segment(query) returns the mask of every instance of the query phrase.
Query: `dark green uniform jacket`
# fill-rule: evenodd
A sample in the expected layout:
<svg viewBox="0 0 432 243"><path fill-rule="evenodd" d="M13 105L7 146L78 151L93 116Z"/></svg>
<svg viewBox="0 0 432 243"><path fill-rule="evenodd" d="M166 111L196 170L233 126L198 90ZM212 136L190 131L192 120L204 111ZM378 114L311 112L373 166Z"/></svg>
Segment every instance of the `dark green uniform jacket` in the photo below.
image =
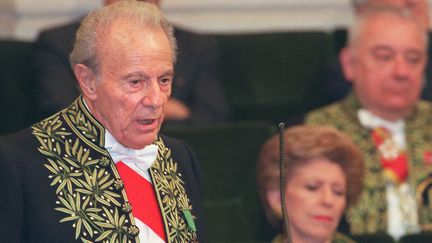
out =
<svg viewBox="0 0 432 243"><path fill-rule="evenodd" d="M105 130L86 109L81 97L68 108L18 133L0 138L0 242L138 242L138 228L134 225L133 208L128 202L123 183L109 154L104 148ZM149 170L162 214L168 242L190 242L196 240L203 242L202 224L197 179L198 175L197 162L191 149L181 141L160 135L154 143L159 147L157 159Z"/></svg>

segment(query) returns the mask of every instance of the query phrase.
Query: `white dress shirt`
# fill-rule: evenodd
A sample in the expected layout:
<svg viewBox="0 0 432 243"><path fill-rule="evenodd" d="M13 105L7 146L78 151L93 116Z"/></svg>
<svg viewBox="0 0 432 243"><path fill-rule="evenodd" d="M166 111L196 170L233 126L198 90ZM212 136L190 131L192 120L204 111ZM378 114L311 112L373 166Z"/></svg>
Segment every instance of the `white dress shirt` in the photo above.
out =
<svg viewBox="0 0 432 243"><path fill-rule="evenodd" d="M116 164L121 161L144 178L151 183L152 183L150 178L149 169L157 158L158 150L157 145L152 144L147 146L140 150L136 150L125 147L121 144L106 130L105 135L105 147ZM153 230L140 220L135 217L135 222L137 226L140 230L139 236L140 242L158 243L162 243L164 242Z"/></svg>
<svg viewBox="0 0 432 243"><path fill-rule="evenodd" d="M395 185L394 183L388 182L386 185L387 213L388 217L387 231L391 236L397 240L402 236L408 233L416 233L420 231L420 228L418 222L417 207L415 199L415 192L408 182L404 182L399 185ZM396 144L400 149L405 150L407 146L406 144L405 131L405 122L401 119L393 122L381 118L364 109L360 109L357 114L361 125L367 128L372 129L379 127L383 127L389 130L392 135L392 138Z"/></svg>

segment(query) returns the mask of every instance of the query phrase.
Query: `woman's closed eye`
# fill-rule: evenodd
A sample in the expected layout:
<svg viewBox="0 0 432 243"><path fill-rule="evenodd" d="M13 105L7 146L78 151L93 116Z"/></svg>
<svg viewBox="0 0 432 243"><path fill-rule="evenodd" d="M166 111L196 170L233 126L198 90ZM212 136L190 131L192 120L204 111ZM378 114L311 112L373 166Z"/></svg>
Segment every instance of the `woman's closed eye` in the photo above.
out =
<svg viewBox="0 0 432 243"><path fill-rule="evenodd" d="M319 189L319 185L314 183L315 184L307 184L306 183L305 188L310 191L315 191Z"/></svg>
<svg viewBox="0 0 432 243"><path fill-rule="evenodd" d="M344 189L340 188L333 188L332 190L335 195L340 196L344 196L346 195L346 191Z"/></svg>

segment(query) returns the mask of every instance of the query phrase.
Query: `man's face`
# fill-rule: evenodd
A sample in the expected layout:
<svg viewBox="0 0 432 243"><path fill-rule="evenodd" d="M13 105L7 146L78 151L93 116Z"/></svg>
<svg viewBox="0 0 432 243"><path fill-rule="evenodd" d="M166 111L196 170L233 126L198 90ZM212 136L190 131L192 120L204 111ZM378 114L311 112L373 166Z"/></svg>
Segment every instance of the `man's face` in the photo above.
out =
<svg viewBox="0 0 432 243"><path fill-rule="evenodd" d="M100 70L93 81L95 94L88 97L90 109L95 116L114 137L124 146L135 149L140 149L154 141L163 121L164 107L170 95L173 75L173 53L168 39L161 28L147 28L125 21L119 20L111 24L107 30L103 32L98 44L97 54L100 65Z"/></svg>
<svg viewBox="0 0 432 243"><path fill-rule="evenodd" d="M358 39L353 45L343 51L341 55L341 60L346 78L353 83L355 92L363 106L374 114L390 120L395 120L403 117L409 114L419 98L423 82L424 71L426 62L426 46L424 34L417 25L412 22L404 20L392 15L379 15L371 18L363 24L359 32Z"/></svg>

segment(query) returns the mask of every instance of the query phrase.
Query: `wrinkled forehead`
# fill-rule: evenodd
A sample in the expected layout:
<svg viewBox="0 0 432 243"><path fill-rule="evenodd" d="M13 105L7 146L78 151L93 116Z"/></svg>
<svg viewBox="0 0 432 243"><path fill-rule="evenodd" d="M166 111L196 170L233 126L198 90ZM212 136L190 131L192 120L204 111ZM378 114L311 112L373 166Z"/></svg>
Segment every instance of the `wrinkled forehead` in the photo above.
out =
<svg viewBox="0 0 432 243"><path fill-rule="evenodd" d="M141 24L137 24L117 20L113 22L107 27L100 31L96 46L96 60L99 71L111 65L120 66L119 60L130 60L140 58L159 58L163 57L168 63L173 64L174 62L174 55L168 38L162 28L158 27L146 27Z"/></svg>
<svg viewBox="0 0 432 243"><path fill-rule="evenodd" d="M162 48L166 51L173 52L167 36L161 27L155 26L149 26L139 22L135 22L124 19L118 19L106 26L100 32L98 42L98 46L100 50L103 50L104 48L121 49L121 47L136 48L142 46L149 47Z"/></svg>
<svg viewBox="0 0 432 243"><path fill-rule="evenodd" d="M131 21L124 19L116 19L107 25L102 27L99 31L100 32L98 41L99 39L100 46L103 46L105 44L109 44L114 42L114 44L125 44L135 40L145 33L150 33L151 29L143 24L137 22Z"/></svg>

